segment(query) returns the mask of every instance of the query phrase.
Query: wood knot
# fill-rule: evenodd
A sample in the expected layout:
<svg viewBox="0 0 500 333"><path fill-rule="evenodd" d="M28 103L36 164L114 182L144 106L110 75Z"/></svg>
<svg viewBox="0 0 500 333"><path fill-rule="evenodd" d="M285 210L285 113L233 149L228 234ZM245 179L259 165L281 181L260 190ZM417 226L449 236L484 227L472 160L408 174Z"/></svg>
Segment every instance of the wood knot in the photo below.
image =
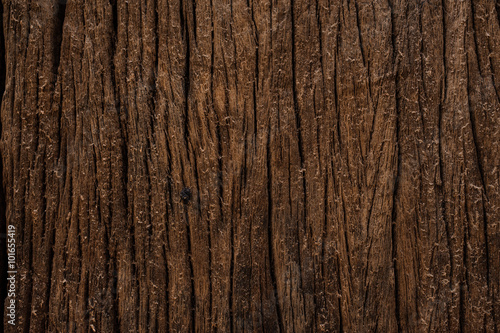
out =
<svg viewBox="0 0 500 333"><path fill-rule="evenodd" d="M191 200L192 194L191 189L187 187L184 187L180 193L181 200L182 200L184 204L186 204Z"/></svg>

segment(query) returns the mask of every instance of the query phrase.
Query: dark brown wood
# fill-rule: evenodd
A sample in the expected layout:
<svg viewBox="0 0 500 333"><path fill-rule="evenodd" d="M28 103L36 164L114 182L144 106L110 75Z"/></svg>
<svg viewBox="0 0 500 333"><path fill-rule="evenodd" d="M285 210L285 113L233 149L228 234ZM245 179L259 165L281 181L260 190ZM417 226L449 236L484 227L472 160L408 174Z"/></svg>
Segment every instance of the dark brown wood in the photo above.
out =
<svg viewBox="0 0 500 333"><path fill-rule="evenodd" d="M500 331L500 3L486 0L451 1L257 0L3 0L3 26L1 43L1 156L0 227L16 226L16 327L4 316L5 332L495 332ZM5 285L6 259L2 254L2 281Z"/></svg>

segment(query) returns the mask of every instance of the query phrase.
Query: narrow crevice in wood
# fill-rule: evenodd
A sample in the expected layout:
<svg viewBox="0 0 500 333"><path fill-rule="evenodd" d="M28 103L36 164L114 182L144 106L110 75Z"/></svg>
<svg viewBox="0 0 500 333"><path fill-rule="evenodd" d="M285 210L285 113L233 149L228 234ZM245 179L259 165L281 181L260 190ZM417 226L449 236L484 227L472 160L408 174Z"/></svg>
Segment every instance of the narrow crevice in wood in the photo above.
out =
<svg viewBox="0 0 500 333"><path fill-rule="evenodd" d="M275 254L273 240L274 240L273 233L272 209L273 205L272 188L271 160L270 141L271 129L268 129L267 156L267 190L268 200L267 207L268 209L267 214L267 218L268 236L267 234L268 251L270 262L270 273L272 281L272 285L274 294L275 307L279 328L279 332L284 332L284 327L282 314L280 302L277 285L276 269L275 265Z"/></svg>

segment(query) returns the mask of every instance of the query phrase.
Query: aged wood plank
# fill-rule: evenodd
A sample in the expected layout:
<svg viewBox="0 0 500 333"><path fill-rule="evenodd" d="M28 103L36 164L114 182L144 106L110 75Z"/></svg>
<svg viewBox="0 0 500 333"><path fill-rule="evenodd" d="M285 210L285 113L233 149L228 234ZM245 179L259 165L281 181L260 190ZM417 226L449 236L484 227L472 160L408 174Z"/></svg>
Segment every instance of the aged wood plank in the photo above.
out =
<svg viewBox="0 0 500 333"><path fill-rule="evenodd" d="M3 0L1 63L1 156L0 227L12 224L17 230L16 327L3 322L5 331L96 332L345 332L498 331L500 311L500 39L499 4L490 1L326 0L104 0ZM5 278L5 255L0 262Z"/></svg>

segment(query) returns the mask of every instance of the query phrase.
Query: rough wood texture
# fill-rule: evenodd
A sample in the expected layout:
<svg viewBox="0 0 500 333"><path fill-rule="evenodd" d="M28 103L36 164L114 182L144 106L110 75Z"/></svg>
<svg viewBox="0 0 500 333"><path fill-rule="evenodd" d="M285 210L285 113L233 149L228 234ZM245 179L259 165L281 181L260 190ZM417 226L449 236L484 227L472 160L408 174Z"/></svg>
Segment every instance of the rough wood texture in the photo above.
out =
<svg viewBox="0 0 500 333"><path fill-rule="evenodd" d="M3 0L3 20L1 76L1 157L0 226L16 225L18 252L17 326L4 323L6 332L486 332L500 331L500 3L486 0L371 0L269 0ZM2 285L7 266L2 254Z"/></svg>

